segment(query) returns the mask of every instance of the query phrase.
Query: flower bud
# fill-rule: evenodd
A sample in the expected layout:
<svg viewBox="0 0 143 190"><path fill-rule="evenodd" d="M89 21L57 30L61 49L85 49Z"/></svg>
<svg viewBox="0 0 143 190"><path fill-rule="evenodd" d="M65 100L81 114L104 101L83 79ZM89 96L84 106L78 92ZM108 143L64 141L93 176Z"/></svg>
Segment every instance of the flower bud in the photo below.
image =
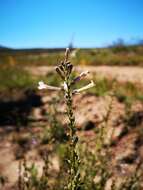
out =
<svg viewBox="0 0 143 190"><path fill-rule="evenodd" d="M63 65L62 63L61 65L59 65L60 70L64 72L65 72Z"/></svg>
<svg viewBox="0 0 143 190"><path fill-rule="evenodd" d="M68 87L65 81L63 85L65 91L67 92L68 91Z"/></svg>
<svg viewBox="0 0 143 190"><path fill-rule="evenodd" d="M55 71L56 69L56 71L63 80L64 80L64 76L63 76L62 72L59 67L56 67Z"/></svg>
<svg viewBox="0 0 143 190"><path fill-rule="evenodd" d="M69 52L70 52L69 48L66 48L65 57L65 64L67 61L69 56Z"/></svg>
<svg viewBox="0 0 143 190"><path fill-rule="evenodd" d="M68 74L70 75L72 71L73 65L72 64L68 64L67 66Z"/></svg>

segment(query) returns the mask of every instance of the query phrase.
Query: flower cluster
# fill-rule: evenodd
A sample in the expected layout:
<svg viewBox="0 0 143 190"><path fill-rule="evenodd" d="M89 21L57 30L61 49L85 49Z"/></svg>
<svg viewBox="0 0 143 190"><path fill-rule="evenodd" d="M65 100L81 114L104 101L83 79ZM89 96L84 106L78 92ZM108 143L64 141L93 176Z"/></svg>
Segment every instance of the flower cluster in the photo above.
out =
<svg viewBox="0 0 143 190"><path fill-rule="evenodd" d="M66 79L69 79L71 73L73 68L73 65L67 60L68 56L69 49L67 47L65 55L65 60L62 62L60 64L57 68L56 66L56 71L62 79L64 81L62 85L60 86L62 87L51 86L46 84L42 81L39 81L38 85L38 89L40 90L45 89L58 91L62 90L67 91L68 87L67 86ZM86 77L89 73L89 71L85 71L83 72L78 76L71 80L69 85L73 85ZM89 81L91 82L87 85L79 89L75 89L71 92L74 94L75 94L88 89L95 86L95 83L93 81Z"/></svg>

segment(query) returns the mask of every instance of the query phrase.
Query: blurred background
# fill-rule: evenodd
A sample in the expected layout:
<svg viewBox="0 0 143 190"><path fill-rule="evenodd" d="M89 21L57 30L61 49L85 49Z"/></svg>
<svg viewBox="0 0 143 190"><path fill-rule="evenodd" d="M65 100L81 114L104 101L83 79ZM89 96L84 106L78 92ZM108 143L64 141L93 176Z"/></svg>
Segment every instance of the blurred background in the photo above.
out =
<svg viewBox="0 0 143 190"><path fill-rule="evenodd" d="M46 148L53 161L53 168L51 169L56 175L59 171L58 153L62 158L64 144L63 139L66 140L65 134L62 127L66 123L63 117L64 108L64 103L61 99L61 95L51 91L40 91L37 89L38 81L42 80L50 85L59 86L61 82L54 69L64 57L65 48L70 47L70 60L74 66L73 76L78 75L83 71L89 70L90 74L86 79L79 84L77 84L77 88L87 84L91 78L95 81L96 86L85 93L75 96L74 101L76 124L80 135L86 140L94 137L94 131L100 124L106 114L110 99L114 99L109 120L108 135L110 138L113 131L112 138L114 146L112 147L113 155L112 163L116 165L123 161L124 165L124 170L128 173L133 172L138 160L143 160L143 143L142 139L143 135L142 131L143 123L143 18L143 0L100 0L26 0L0 0L0 188L5 189L14 189L17 182L19 161L25 157L32 162L36 162L39 171L42 167L41 155ZM54 139L54 145L49 143L50 139ZM49 176L53 179L55 176ZM57 107L53 106L57 103ZM127 146L125 142L129 142Z"/></svg>

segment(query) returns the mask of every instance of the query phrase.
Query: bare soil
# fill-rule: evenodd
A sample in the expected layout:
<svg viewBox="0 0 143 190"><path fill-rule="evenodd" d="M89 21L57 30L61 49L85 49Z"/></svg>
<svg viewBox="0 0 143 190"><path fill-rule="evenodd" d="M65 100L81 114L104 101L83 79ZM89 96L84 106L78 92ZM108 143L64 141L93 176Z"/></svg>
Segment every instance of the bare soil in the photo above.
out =
<svg viewBox="0 0 143 190"><path fill-rule="evenodd" d="M100 77L103 77L111 79L116 79L117 81L124 82L140 83L143 83L143 69L142 67L130 66L131 67L125 66L76 66L75 69L75 71L79 72L79 73L87 70L90 71L91 75L90 75L91 77L96 75ZM52 72L53 71L53 67L51 66L39 66L35 67L36 66L32 67L26 67L25 69L31 73L31 74L36 75L46 75L48 72Z"/></svg>
<svg viewBox="0 0 143 190"><path fill-rule="evenodd" d="M108 143L108 136L110 139L111 135L114 142L113 151L113 165L117 166L117 163L124 159L124 163L121 168L124 172L131 170L139 159L143 159L143 142L140 138L140 132L143 128L143 104L140 102L135 102L131 108L133 113L129 121L130 129L124 133L124 128L126 123L124 123L125 109L125 105L121 103L114 99L112 105L112 110L110 114L110 118L108 122L109 129L107 135L107 145ZM92 95L82 94L84 95L77 95L74 99L74 105L76 121L76 124L79 130L79 135L84 136L84 138L88 140L93 137L93 129L97 127L102 121L108 110L111 99L110 97L96 97ZM4 190L11 189L11 186L16 182L18 175L18 166L20 157L17 153L20 149L18 144L14 139L18 136L23 135L29 133L29 129L27 128L17 131L15 130L15 126L0 126L0 176L4 176L6 180L6 185L0 188ZM95 67L93 66L88 66L84 67L76 67L75 70L79 73L88 69L91 73L91 77L93 76L106 77L110 79L115 79L122 82L143 83L143 68L137 67L122 67L100 66ZM50 95L52 94L40 94L43 105L39 107L33 109L29 114L33 114L35 125L39 126L39 121L44 121L44 124L46 124L44 119L43 110L48 109L48 106L51 99L56 94ZM38 145L31 147L26 151L26 155L30 162L35 162L41 171L42 163L38 152L43 146ZM33 75L45 75L49 72L53 72L53 67L40 66L36 67L31 67L25 68ZM54 170L58 170L58 161L56 157L53 157L52 159L54 163ZM32 134L37 134L41 129L38 127L32 129ZM56 108L63 112L64 108L64 104L62 104ZM81 132L81 128L84 129ZM65 120L63 120L64 125ZM19 158L16 158L17 155Z"/></svg>

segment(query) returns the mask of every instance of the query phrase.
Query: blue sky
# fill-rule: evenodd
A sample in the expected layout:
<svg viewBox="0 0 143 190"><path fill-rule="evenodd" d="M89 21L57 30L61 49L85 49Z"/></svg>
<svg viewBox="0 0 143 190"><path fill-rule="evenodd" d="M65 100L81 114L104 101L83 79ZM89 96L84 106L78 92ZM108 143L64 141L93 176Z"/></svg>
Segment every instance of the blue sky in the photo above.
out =
<svg viewBox="0 0 143 190"><path fill-rule="evenodd" d="M96 47L108 45L117 39L122 38L127 41L137 38L143 38L143 0L0 0L0 45L8 46L13 48L50 47L67 47L72 38L74 46L79 47Z"/></svg>

